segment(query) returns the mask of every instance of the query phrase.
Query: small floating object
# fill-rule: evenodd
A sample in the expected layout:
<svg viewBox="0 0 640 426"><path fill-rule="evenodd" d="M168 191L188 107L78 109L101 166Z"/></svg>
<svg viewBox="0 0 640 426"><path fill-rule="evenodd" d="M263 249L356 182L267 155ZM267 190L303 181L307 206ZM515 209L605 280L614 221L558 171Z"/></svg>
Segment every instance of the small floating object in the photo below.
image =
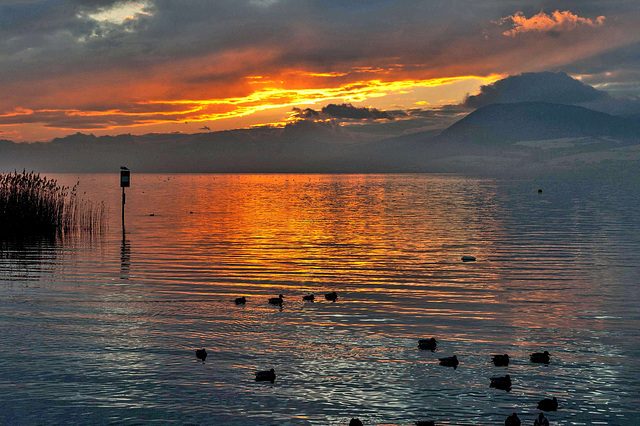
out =
<svg viewBox="0 0 640 426"><path fill-rule="evenodd" d="M549 426L549 422L545 417L543 413L539 413L539 417L534 422L534 426Z"/></svg>
<svg viewBox="0 0 640 426"><path fill-rule="evenodd" d="M283 295L281 294L276 298L271 298L268 300L269 304L278 305L282 306L283 300Z"/></svg>
<svg viewBox="0 0 640 426"><path fill-rule="evenodd" d="M418 421L414 424L416 424L416 426L435 426L435 422L433 421Z"/></svg>
<svg viewBox="0 0 640 426"><path fill-rule="evenodd" d="M235 304L238 305L244 305L246 302L246 297L244 296L240 297L235 299Z"/></svg>
<svg viewBox="0 0 640 426"><path fill-rule="evenodd" d="M498 389L507 391L507 392L511 390L511 387L512 383L510 377L510 375L507 375L503 377L491 377L490 380L490 387Z"/></svg>
<svg viewBox="0 0 640 426"><path fill-rule="evenodd" d="M505 422L505 426L521 426L521 422L516 413L514 411L514 413L506 418Z"/></svg>
<svg viewBox="0 0 640 426"><path fill-rule="evenodd" d="M451 356L453 357L449 357L439 358L440 364L440 365L453 367L455 370L459 364L459 362L456 355Z"/></svg>
<svg viewBox="0 0 640 426"><path fill-rule="evenodd" d="M428 350L432 351L433 353L436 349L437 345L437 340L433 337L429 339L421 339L418 341L418 345L419 349Z"/></svg>
<svg viewBox="0 0 640 426"><path fill-rule="evenodd" d="M336 292L335 291L330 293L325 294L326 301L327 300L335 302L337 300L338 296Z"/></svg>
<svg viewBox="0 0 640 426"><path fill-rule="evenodd" d="M540 363L549 364L550 362L550 355L548 351L544 351L543 353L531 353L530 358L531 362L536 363Z"/></svg>
<svg viewBox="0 0 640 426"><path fill-rule="evenodd" d="M558 407L558 402L556 397L551 398L553 399L544 399L538 402L538 409L545 411L557 411Z"/></svg>
<svg viewBox="0 0 640 426"><path fill-rule="evenodd" d="M255 373L255 380L258 381L269 381L272 383L274 383L276 376L274 369L273 368L267 371L260 371Z"/></svg>
<svg viewBox="0 0 640 426"><path fill-rule="evenodd" d="M462 260L463 262L467 262L476 261L476 257L472 256L462 256Z"/></svg>
<svg viewBox="0 0 640 426"><path fill-rule="evenodd" d="M302 301L309 301L313 302L315 298L316 297L312 294L308 295L304 295L302 299L304 300Z"/></svg>
<svg viewBox="0 0 640 426"><path fill-rule="evenodd" d="M349 421L349 426L363 426L363 423L357 418L352 418L350 422Z"/></svg>
<svg viewBox="0 0 640 426"><path fill-rule="evenodd" d="M152 213L148 215L152 217L156 215Z"/></svg>
<svg viewBox="0 0 640 426"><path fill-rule="evenodd" d="M201 360L204 362L207 356L207 353L205 349L204 348L202 349L195 350L196 358Z"/></svg>
<svg viewBox="0 0 640 426"><path fill-rule="evenodd" d="M543 192L542 189L538 189L538 193L542 193Z"/></svg>
<svg viewBox="0 0 640 426"><path fill-rule="evenodd" d="M510 360L508 354L503 354L505 355L493 355L492 359L495 366L508 366Z"/></svg>

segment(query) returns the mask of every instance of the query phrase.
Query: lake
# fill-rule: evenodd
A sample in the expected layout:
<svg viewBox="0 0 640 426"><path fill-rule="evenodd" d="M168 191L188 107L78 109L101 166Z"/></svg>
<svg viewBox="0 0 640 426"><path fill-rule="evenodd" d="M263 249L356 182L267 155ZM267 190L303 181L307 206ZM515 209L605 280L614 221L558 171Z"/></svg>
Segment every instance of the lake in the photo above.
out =
<svg viewBox="0 0 640 426"><path fill-rule="evenodd" d="M552 425L634 425L640 423L640 185L634 181L565 178L526 180L486 179L449 175L143 175L132 172L131 187L126 189L125 230L121 223L121 192L118 174L48 175L69 186L80 180L80 193L89 200L106 202L110 225L104 234L68 236L57 241L6 242L0 249L0 424L104 424L345 425L355 416L368 425L412 425L421 419L454 425L501 424L514 411L529 426L538 415L537 401L556 396L559 411L545 413ZM510 375L513 383L510 392L489 387L490 377ZM530 363L528 354L548 350L552 355L550 365ZM276 382L255 382L255 371L275 368ZM433 337L438 340L437 352L418 349L418 339ZM508 353L512 360L506 368L493 366L491 356ZM455 354L461 363L456 369L440 365L437 359ZM280 293L285 297L281 308L267 302ZM194 356L200 347L209 353L204 363ZM337 291L336 302L325 300L324 293ZM237 296L247 296L247 305L234 305ZM316 302L302 301L302 296L314 293ZM476 262L462 262L464 255L476 256Z"/></svg>

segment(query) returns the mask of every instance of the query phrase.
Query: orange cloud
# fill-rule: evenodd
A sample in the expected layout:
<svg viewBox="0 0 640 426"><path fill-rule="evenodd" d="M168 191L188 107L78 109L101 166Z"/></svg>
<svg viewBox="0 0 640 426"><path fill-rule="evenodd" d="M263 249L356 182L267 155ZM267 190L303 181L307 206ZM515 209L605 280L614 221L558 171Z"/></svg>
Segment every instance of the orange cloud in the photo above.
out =
<svg viewBox="0 0 640 426"><path fill-rule="evenodd" d="M557 10L551 14L541 12L527 19L523 12L519 11L512 15L500 19L499 23L512 23L513 28L502 33L507 36L514 36L520 33L533 32L563 32L572 30L580 26L589 26L593 27L602 26L605 20L605 16L600 16L595 19L581 17L568 11L561 11Z"/></svg>

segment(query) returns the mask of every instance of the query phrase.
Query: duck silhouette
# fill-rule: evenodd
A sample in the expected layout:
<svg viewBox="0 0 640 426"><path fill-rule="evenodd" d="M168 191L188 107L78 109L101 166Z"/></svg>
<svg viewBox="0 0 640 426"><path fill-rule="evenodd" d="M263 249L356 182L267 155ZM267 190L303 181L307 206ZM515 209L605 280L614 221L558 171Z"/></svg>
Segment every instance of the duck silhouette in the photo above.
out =
<svg viewBox="0 0 640 426"><path fill-rule="evenodd" d="M303 296L303 301L314 301L315 297L313 294L311 294Z"/></svg>
<svg viewBox="0 0 640 426"><path fill-rule="evenodd" d="M557 411L558 407L558 402L556 397L551 398L553 399L544 399L538 402L538 409L542 410L543 411Z"/></svg>
<svg viewBox="0 0 640 426"><path fill-rule="evenodd" d="M281 293L279 296L275 298L271 298L268 300L269 304L278 305L282 306L283 300L283 296Z"/></svg>
<svg viewBox="0 0 640 426"><path fill-rule="evenodd" d="M258 381L269 381L272 383L274 383L276 376L274 369L272 367L272 369L265 371L260 371L255 373L255 380Z"/></svg>
<svg viewBox="0 0 640 426"><path fill-rule="evenodd" d="M512 381L511 383L510 375L507 375L503 377L491 377L490 380L490 387L503 390L510 391L511 389Z"/></svg>
<svg viewBox="0 0 640 426"><path fill-rule="evenodd" d="M549 422L548 419L546 419L543 413L539 413L539 417L534 422L534 426L549 426Z"/></svg>
<svg viewBox="0 0 640 426"><path fill-rule="evenodd" d="M543 353L539 353L539 352L530 354L530 358L531 362L536 363L540 363L549 364L550 362L550 355L548 351L544 351Z"/></svg>
<svg viewBox="0 0 640 426"><path fill-rule="evenodd" d="M238 305L245 304L246 302L246 297L243 296L235 299L235 304Z"/></svg>
<svg viewBox="0 0 640 426"><path fill-rule="evenodd" d="M349 423L349 426L363 426L363 423L357 418L352 418Z"/></svg>
<svg viewBox="0 0 640 426"><path fill-rule="evenodd" d="M335 291L330 293L325 294L326 301L327 300L335 302L337 300L338 296L336 292Z"/></svg>
<svg viewBox="0 0 640 426"><path fill-rule="evenodd" d="M505 426L521 426L521 422L516 413L514 411L514 413L506 418L505 422Z"/></svg>
<svg viewBox="0 0 640 426"><path fill-rule="evenodd" d="M207 354L206 350L204 348L202 349L195 350L196 358L202 360L203 362L206 360Z"/></svg>
<svg viewBox="0 0 640 426"><path fill-rule="evenodd" d="M435 422L433 421L418 421L414 424L416 424L416 426L435 426Z"/></svg>
<svg viewBox="0 0 640 426"><path fill-rule="evenodd" d="M421 339L418 341L418 345L419 349L428 350L432 351L433 353L436 349L437 345L437 340L433 337L429 339Z"/></svg>
<svg viewBox="0 0 640 426"><path fill-rule="evenodd" d="M493 355L492 359L495 366L508 366L509 362L510 359L508 354L505 354L501 355Z"/></svg>
<svg viewBox="0 0 640 426"><path fill-rule="evenodd" d="M440 364L440 365L453 367L455 370L459 364L459 362L456 355L454 355L450 357L439 358Z"/></svg>

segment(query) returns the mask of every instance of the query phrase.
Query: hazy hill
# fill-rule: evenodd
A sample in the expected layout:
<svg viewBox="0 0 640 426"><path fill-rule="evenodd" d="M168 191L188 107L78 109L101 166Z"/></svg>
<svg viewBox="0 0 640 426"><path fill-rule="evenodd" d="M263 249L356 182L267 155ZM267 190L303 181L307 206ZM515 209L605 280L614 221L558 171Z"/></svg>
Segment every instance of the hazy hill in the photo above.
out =
<svg viewBox="0 0 640 426"><path fill-rule="evenodd" d="M640 136L640 125L631 120L576 106L537 102L523 102L519 103L492 104L480 108L454 124L440 134L439 139L451 142L463 142L471 144L493 144L514 141L527 141L567 138L592 137L632 138Z"/></svg>

